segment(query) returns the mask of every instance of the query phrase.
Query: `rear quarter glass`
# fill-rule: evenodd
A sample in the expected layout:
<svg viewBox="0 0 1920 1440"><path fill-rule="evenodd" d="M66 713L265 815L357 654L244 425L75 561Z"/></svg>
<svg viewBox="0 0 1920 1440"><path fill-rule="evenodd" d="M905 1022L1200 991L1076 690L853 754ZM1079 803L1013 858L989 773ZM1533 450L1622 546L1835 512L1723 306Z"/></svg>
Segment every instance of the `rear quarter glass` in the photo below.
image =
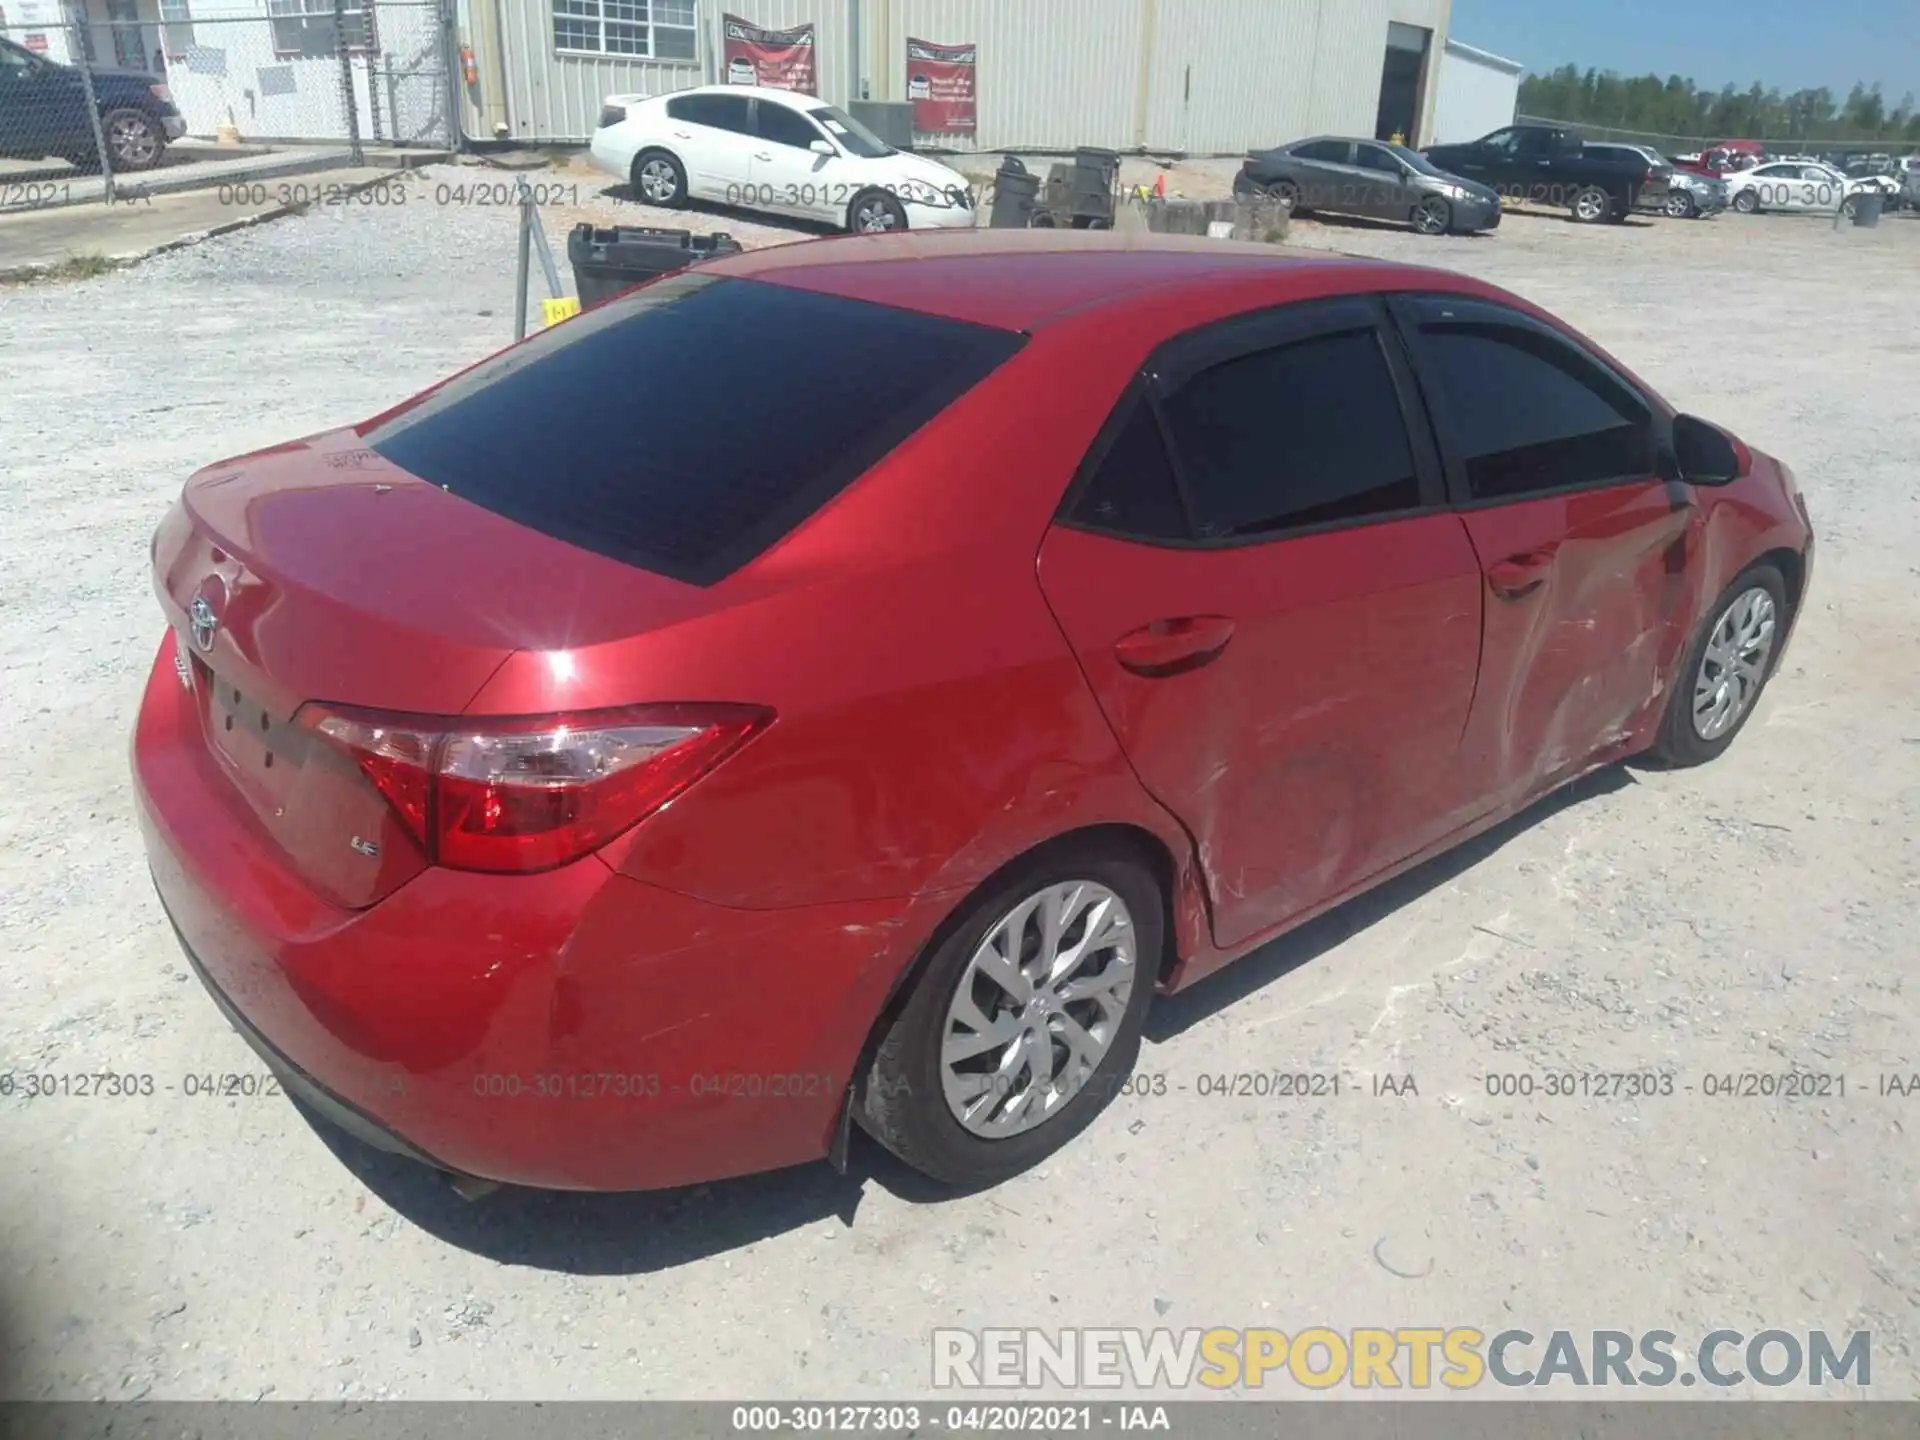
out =
<svg viewBox="0 0 1920 1440"><path fill-rule="evenodd" d="M714 584L769 548L1020 349L1019 333L763 282L684 273L661 281L560 324L457 377L370 430L366 443L384 458L448 492L561 541L692 584Z"/></svg>

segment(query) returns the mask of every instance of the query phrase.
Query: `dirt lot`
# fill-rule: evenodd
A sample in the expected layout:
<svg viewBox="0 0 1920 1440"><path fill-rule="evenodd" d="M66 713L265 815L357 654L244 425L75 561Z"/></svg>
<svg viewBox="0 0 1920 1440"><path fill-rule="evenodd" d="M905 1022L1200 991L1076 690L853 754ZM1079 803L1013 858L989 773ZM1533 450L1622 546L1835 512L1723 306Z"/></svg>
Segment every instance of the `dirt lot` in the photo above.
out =
<svg viewBox="0 0 1920 1440"><path fill-rule="evenodd" d="M13 400L0 419L5 547L0 579L0 757L16 798L0 809L0 1072L152 1074L153 1098L0 1098L0 1395L195 1398L879 1396L928 1390L931 1325L1476 1325L1485 1329L1874 1330L1874 1396L1915 1398L1920 1100L1879 1096L1878 1076L1920 1072L1920 988L1905 990L1919 930L1920 646L1917 642L1920 221L1893 218L1872 231L1769 216L1598 228L1516 216L1492 237L1435 241L1369 226L1298 225L1296 244L1436 262L1487 277L1564 313L1667 392L1795 465L1822 536L1809 613L1761 712L1723 763L1687 774L1616 771L1260 954L1154 1013L1140 1069L1170 1078L1169 1094L1125 1099L1050 1166L987 1194L942 1202L863 1145L846 1180L822 1167L653 1197L559 1197L507 1192L470 1207L427 1177L310 1130L282 1100L186 1098L185 1076L259 1069L187 973L148 885L130 809L125 740L159 628L145 565L151 528L189 470L214 458L366 415L507 339L512 288L511 212L487 204L434 205L433 186L478 173L443 170L412 182L408 204L334 206L93 279L0 292L0 350ZM1488 1072L1670 1070L1693 1092L1638 1101L1489 1098ZM1339 1067L1361 1092L1311 1103L1197 1097L1201 1074ZM1847 1076L1845 1099L1704 1098L1705 1076L1792 1068ZM1412 1075L1418 1094L1375 1099L1369 1078ZM580 213L639 215L589 195Z"/></svg>

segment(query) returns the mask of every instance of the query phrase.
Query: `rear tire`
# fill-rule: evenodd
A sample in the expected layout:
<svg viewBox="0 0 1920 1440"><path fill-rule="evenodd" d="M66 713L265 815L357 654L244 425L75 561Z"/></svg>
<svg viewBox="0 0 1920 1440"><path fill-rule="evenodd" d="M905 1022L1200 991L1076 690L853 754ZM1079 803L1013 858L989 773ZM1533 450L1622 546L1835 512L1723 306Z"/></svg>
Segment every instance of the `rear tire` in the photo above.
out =
<svg viewBox="0 0 1920 1440"><path fill-rule="evenodd" d="M1578 191L1571 202L1570 213L1576 223L1588 224L1599 223L1607 220L1614 208L1612 200L1605 191L1596 186L1587 186Z"/></svg>
<svg viewBox="0 0 1920 1440"><path fill-rule="evenodd" d="M637 201L665 209L680 209L686 205L688 198L687 176L681 162L670 152L660 149L643 150L634 160L630 178L630 188Z"/></svg>
<svg viewBox="0 0 1920 1440"><path fill-rule="evenodd" d="M1742 572L1712 604L1676 671L1651 757L1672 767L1683 768L1707 763L1725 752L1752 715L1771 673L1791 619L1783 576L1772 563L1761 562Z"/></svg>
<svg viewBox="0 0 1920 1440"><path fill-rule="evenodd" d="M998 1183L1033 1166L1071 1141L1110 1103L1133 1068L1162 955L1165 903L1157 880L1133 850L1107 840L1040 851L974 896L928 954L901 1007L882 1022L879 1042L853 1104L860 1126L905 1163L941 1182L971 1188Z"/></svg>
<svg viewBox="0 0 1920 1440"><path fill-rule="evenodd" d="M131 107L109 111L101 118L101 128L115 174L149 169L159 164L164 154L167 142L157 123L143 111Z"/></svg>

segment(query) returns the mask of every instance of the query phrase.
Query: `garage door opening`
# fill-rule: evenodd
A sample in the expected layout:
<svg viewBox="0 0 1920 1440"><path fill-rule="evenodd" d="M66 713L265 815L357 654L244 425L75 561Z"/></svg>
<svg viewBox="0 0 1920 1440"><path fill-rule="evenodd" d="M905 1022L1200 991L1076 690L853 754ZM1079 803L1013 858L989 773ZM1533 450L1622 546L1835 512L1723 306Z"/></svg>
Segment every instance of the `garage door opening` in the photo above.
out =
<svg viewBox="0 0 1920 1440"><path fill-rule="evenodd" d="M1420 138L1416 132L1423 105L1432 32L1428 29L1389 22L1375 137L1417 146Z"/></svg>

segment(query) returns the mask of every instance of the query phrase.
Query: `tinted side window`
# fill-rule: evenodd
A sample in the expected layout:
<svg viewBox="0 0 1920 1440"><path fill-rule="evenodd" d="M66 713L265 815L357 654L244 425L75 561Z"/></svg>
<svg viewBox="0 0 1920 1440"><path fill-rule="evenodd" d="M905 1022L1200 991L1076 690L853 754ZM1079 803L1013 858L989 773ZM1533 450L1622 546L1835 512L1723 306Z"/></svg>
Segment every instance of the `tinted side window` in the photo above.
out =
<svg viewBox="0 0 1920 1440"><path fill-rule="evenodd" d="M1412 509L1421 501L1415 465L1391 375L1374 332L1366 331L1324 336L1243 356L1202 372L1167 400L1163 410L1187 480L1196 529L1202 537L1249 536Z"/></svg>
<svg viewBox="0 0 1920 1440"><path fill-rule="evenodd" d="M1290 153L1301 159L1329 163L1347 163L1351 152L1351 144L1341 141L1316 141L1294 147Z"/></svg>
<svg viewBox="0 0 1920 1440"><path fill-rule="evenodd" d="M1115 435L1072 513L1071 520L1086 527L1144 539L1184 539L1189 535L1175 477L1162 434L1150 405L1140 398L1132 403L1130 415Z"/></svg>
<svg viewBox="0 0 1920 1440"><path fill-rule="evenodd" d="M749 130L749 105L746 97L709 94L679 96L669 101L667 109L670 119L721 129L745 133Z"/></svg>
<svg viewBox="0 0 1920 1440"><path fill-rule="evenodd" d="M1356 164L1364 168L1398 176L1402 167L1398 159L1385 150L1375 146L1359 145L1356 149Z"/></svg>
<svg viewBox="0 0 1920 1440"><path fill-rule="evenodd" d="M670 98L666 107L669 118L680 122L707 125L714 124L717 97L708 95L690 95Z"/></svg>
<svg viewBox="0 0 1920 1440"><path fill-rule="evenodd" d="M1014 353L1022 342L1014 333L796 288L684 270L548 329L446 382L365 435L368 446L400 467L472 503L578 547L693 583L712 583L768 548Z"/></svg>
<svg viewBox="0 0 1920 1440"><path fill-rule="evenodd" d="M1469 488L1475 498L1494 499L1652 475L1655 469L1651 415L1641 400L1555 339L1518 327L1467 322L1425 324L1414 338L1425 382L1433 388L1450 437L1465 463Z"/></svg>
<svg viewBox="0 0 1920 1440"><path fill-rule="evenodd" d="M812 122L797 112L772 102L762 102L757 105L757 131L760 137L776 143L806 149L816 140L824 138Z"/></svg>

